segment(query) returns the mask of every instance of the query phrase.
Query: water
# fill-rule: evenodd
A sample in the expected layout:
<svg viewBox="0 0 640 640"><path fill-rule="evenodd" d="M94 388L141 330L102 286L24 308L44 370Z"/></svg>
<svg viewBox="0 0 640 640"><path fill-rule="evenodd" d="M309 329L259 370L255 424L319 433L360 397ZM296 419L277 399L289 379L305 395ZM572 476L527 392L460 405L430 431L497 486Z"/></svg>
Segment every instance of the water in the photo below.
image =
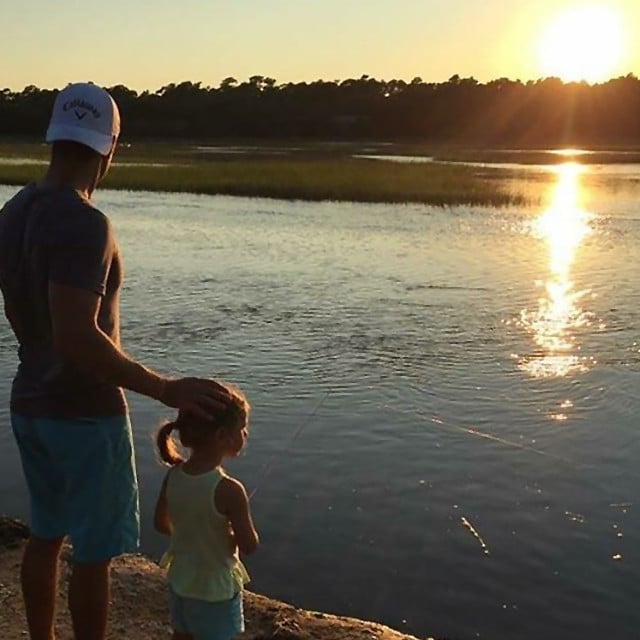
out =
<svg viewBox="0 0 640 640"><path fill-rule="evenodd" d="M255 408L247 455L228 465L256 494L253 507L264 545L248 562L254 590L309 608L377 620L420 636L502 639L636 637L640 622L637 601L640 573L639 442L637 438L640 300L640 173L601 176L592 167L586 174L568 164L551 183L537 182L543 204L531 208L432 207L291 202L223 197L110 192L98 193L97 201L112 217L128 267L123 302L123 341L130 354L163 372L222 376L243 386ZM131 395L142 497L144 551L157 557L165 543L150 527L154 502L164 471L156 462L149 437L159 419L172 413L149 400ZM26 494L3 402L0 414L0 512L27 518ZM7 397L16 356L5 320L0 321L0 395ZM0 186L1 201L14 190Z"/></svg>

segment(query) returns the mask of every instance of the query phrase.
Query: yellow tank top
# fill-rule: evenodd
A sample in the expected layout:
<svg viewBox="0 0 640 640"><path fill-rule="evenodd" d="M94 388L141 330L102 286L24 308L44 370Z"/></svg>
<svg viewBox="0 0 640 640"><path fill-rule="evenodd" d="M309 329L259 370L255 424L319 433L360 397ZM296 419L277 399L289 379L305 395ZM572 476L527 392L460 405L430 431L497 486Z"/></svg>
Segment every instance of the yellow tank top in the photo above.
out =
<svg viewBox="0 0 640 640"><path fill-rule="evenodd" d="M168 580L173 590L177 595L215 602L231 599L250 580L237 552L231 549L229 539L229 522L227 517L217 511L214 500L215 490L224 473L219 468L201 475L188 475L180 464L169 472L166 491L169 513L173 528L170 547L161 564L168 567Z"/></svg>

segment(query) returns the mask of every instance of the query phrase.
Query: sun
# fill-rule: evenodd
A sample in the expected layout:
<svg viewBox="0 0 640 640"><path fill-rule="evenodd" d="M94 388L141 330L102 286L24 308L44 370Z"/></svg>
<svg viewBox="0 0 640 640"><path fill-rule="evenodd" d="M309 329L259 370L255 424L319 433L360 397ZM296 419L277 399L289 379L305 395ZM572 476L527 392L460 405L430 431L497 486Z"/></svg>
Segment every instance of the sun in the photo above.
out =
<svg viewBox="0 0 640 640"><path fill-rule="evenodd" d="M610 79L616 71L622 59L625 47L623 22L620 14L609 7L594 5L574 7L567 10L556 17L542 34L539 45L540 66L543 75L558 77L564 81L583 81L594 83Z"/></svg>

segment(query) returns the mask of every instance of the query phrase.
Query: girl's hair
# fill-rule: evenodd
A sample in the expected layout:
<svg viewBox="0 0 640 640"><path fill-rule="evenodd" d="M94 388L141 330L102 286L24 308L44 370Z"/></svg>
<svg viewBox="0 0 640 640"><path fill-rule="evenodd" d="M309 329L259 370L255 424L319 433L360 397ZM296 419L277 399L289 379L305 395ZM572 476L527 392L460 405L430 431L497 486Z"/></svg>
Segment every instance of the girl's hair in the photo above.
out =
<svg viewBox="0 0 640 640"><path fill-rule="evenodd" d="M156 435L156 445L159 456L162 462L169 466L173 466L185 462L173 434L174 430L178 433L179 441L183 447L192 448L213 432L220 430L232 431L236 428L242 428L247 425L250 411L250 406L244 395L238 388L224 384L231 397L231 401L224 407L212 414L210 420L204 420L188 412L180 410L175 421L167 421L160 426Z"/></svg>

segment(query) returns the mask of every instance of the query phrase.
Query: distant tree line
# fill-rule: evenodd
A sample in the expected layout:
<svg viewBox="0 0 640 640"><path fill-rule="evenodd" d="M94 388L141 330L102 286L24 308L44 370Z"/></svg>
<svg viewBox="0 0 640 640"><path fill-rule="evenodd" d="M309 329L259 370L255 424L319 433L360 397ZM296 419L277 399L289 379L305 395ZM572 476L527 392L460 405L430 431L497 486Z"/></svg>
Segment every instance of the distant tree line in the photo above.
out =
<svg viewBox="0 0 640 640"><path fill-rule="evenodd" d="M401 80L377 80L365 75L358 79L277 84L271 77L253 76L243 82L228 77L217 87L204 86L199 82L172 83L155 91L136 92L120 84L109 89L119 105L123 118L123 140L150 138L158 139L275 138L413 140L483 145L640 144L640 80L630 74L600 84L564 83L556 77L524 82L502 78L485 83L456 75L442 83L429 83L417 78L409 82ZM29 86L19 93L0 88L0 136L37 137L42 135L56 91Z"/></svg>

